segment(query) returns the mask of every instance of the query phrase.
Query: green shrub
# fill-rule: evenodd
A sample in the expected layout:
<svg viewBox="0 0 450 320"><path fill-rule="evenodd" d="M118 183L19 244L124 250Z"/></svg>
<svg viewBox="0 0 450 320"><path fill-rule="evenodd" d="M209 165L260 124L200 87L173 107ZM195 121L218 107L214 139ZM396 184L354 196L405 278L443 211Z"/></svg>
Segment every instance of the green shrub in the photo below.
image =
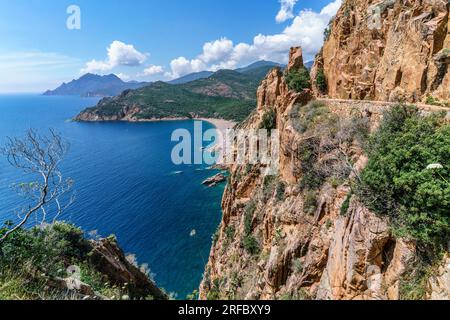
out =
<svg viewBox="0 0 450 320"><path fill-rule="evenodd" d="M304 212L309 214L312 215L316 212L318 204L317 199L317 192L315 191L307 191L304 197Z"/></svg>
<svg viewBox="0 0 450 320"><path fill-rule="evenodd" d="M232 240L234 238L235 234L235 230L234 226L228 226L225 230L225 232L227 240Z"/></svg>
<svg viewBox="0 0 450 320"><path fill-rule="evenodd" d="M350 192L347 196L342 205L340 209L340 212L341 216L346 216L348 212L350 205L353 194L353 192Z"/></svg>
<svg viewBox="0 0 450 320"><path fill-rule="evenodd" d="M71 225L64 223L57 223L50 226L28 229L19 229L14 233L1 245L0 272L0 299L72 299L71 293L49 284L49 279L64 278L68 276L66 271L68 266L75 265L79 267L81 272L81 280L103 296L120 298L124 295L133 296L128 287L120 288L110 285L105 278L105 275L99 272L96 267L90 260L90 254L91 246L81 230ZM7 225L0 232L5 232L11 225Z"/></svg>
<svg viewBox="0 0 450 320"><path fill-rule="evenodd" d="M212 301L219 300L220 298L220 286L221 280L219 279L215 279L213 282L212 286L208 292L207 295L207 300Z"/></svg>
<svg viewBox="0 0 450 320"><path fill-rule="evenodd" d="M305 106L301 107L297 105L295 109L299 112L298 113L294 122L295 129L301 133L304 133L311 129L313 129L315 125L323 119L330 116L330 111L328 107L324 104L316 100L310 102Z"/></svg>
<svg viewBox="0 0 450 320"><path fill-rule="evenodd" d="M429 95L428 97L427 95L426 101L425 103L429 105L434 105L439 106L440 104L439 100L438 99L433 97L434 96Z"/></svg>
<svg viewBox="0 0 450 320"><path fill-rule="evenodd" d="M433 264L441 257L437 256L432 257L427 252L421 256L418 256L414 262L407 267L407 269L400 279L399 284L399 296L400 300L405 300L409 301L414 300L425 300L428 289L429 289L428 284L431 276L436 273Z"/></svg>
<svg viewBox="0 0 450 320"><path fill-rule="evenodd" d="M446 101L441 101L437 98L432 97L434 96L428 95L430 96L427 96L425 103L429 105L439 106L444 107L450 107L450 102Z"/></svg>
<svg viewBox="0 0 450 320"><path fill-rule="evenodd" d="M297 274L301 274L303 271L303 265L300 258L298 258L293 261L292 271Z"/></svg>
<svg viewBox="0 0 450 320"><path fill-rule="evenodd" d="M286 185L281 181L280 180L277 184L276 191L276 199L279 201L283 201L285 199Z"/></svg>
<svg viewBox="0 0 450 320"><path fill-rule="evenodd" d="M194 290L192 293L187 295L186 300L193 301L195 301L199 299L199 294L198 290Z"/></svg>
<svg viewBox="0 0 450 320"><path fill-rule="evenodd" d="M34 228L30 230L19 230L10 236L1 246L2 256L1 263L12 265L19 264L25 264L31 261L33 262L33 268L40 272L46 273L49 276L60 276L59 271L61 269L65 270L64 262L61 257L66 257L66 259L76 259L81 260L86 259L90 247L81 230L71 225L63 223L57 223L52 226L44 228Z"/></svg>
<svg viewBox="0 0 450 320"><path fill-rule="evenodd" d="M289 90L293 90L297 92L300 92L306 89L310 89L311 87L311 79L310 74L308 69L304 67L300 68L302 69L296 70L292 70L285 75L287 85L288 85Z"/></svg>
<svg viewBox="0 0 450 320"><path fill-rule="evenodd" d="M418 301L424 300L427 292L427 283L429 278L424 275L422 276L414 277L410 279L401 279L400 284L399 292L400 300L413 301L417 300Z"/></svg>
<svg viewBox="0 0 450 320"><path fill-rule="evenodd" d="M276 129L276 111L272 108L270 108L264 113L262 119L259 129L264 129L270 132L271 130Z"/></svg>
<svg viewBox="0 0 450 320"><path fill-rule="evenodd" d="M220 225L219 227L215 232L212 237L213 245L214 246L216 245L219 239L220 233Z"/></svg>
<svg viewBox="0 0 450 320"><path fill-rule="evenodd" d="M319 154L318 150L320 147L320 139L316 137L312 137L312 138L304 140L300 146L298 154L299 159L302 173L302 176L300 180L300 186L302 190L311 190L318 189L325 182L325 177L323 173L317 165Z"/></svg>
<svg viewBox="0 0 450 320"><path fill-rule="evenodd" d="M276 246L280 245L280 244L283 239L283 232L281 228L277 228L275 231L274 237L273 238L273 242L272 242L274 246Z"/></svg>
<svg viewBox="0 0 450 320"><path fill-rule="evenodd" d="M253 235L246 235L243 240L243 246L246 251L250 254L252 255L256 255L260 253L260 246L258 242Z"/></svg>
<svg viewBox="0 0 450 320"><path fill-rule="evenodd" d="M325 42L328 41L329 38L331 34L332 30L332 25L334 21L334 19L331 19L327 27L325 28L324 33L324 40Z"/></svg>
<svg viewBox="0 0 450 320"><path fill-rule="evenodd" d="M271 176L265 176L263 180L262 197L262 201L265 202L271 199L274 193L274 189L276 188L277 182L277 177L275 176L269 175Z"/></svg>
<svg viewBox="0 0 450 320"><path fill-rule="evenodd" d="M435 248L446 246L449 240L450 220L450 176L450 126L443 121L444 114L435 114L425 117L421 116L416 108L398 105L386 114L378 131L370 138L367 149L369 160L368 164L361 175L361 180L357 186L357 193L361 201L370 209L380 214L390 215L394 232L399 237L406 237L418 241L419 245L431 245Z"/></svg>
<svg viewBox="0 0 450 320"><path fill-rule="evenodd" d="M328 88L327 81L323 68L319 68L321 69L318 69L316 77L316 84L321 93L326 93Z"/></svg>
<svg viewBox="0 0 450 320"><path fill-rule="evenodd" d="M251 201L246 207L244 211L244 231L246 235L250 234L252 232L253 226L253 217L256 210L256 203L253 201Z"/></svg>

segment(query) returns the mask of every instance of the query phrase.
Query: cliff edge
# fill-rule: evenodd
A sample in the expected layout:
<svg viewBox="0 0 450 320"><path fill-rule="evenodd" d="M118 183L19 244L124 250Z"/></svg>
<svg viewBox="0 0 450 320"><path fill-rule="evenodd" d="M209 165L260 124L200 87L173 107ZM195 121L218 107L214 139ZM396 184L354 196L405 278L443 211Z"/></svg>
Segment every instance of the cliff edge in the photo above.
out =
<svg viewBox="0 0 450 320"><path fill-rule="evenodd" d="M429 99L450 100L450 74L448 68L450 56L449 2L444 0L408 1L385 0L381 1L361 0L345 0L326 33L326 40L322 50L316 59L312 74L314 91L319 95L326 95L332 98L347 99L420 102ZM325 76L327 83L326 87L317 83L316 78L321 72Z"/></svg>
<svg viewBox="0 0 450 320"><path fill-rule="evenodd" d="M406 279L419 254L416 243L393 234L390 216L377 214L366 206L354 192L354 186L369 161L364 147L369 135L376 131L390 106L356 102L330 103L314 100L312 91L308 89L297 92L290 90L280 69L273 69L259 87L257 97L257 110L241 125L240 129L260 129L268 113L274 114L273 126L280 131L280 171L278 176L264 176L261 165L234 165L231 169L230 179L223 198L223 220L216 235L200 291L201 299L403 299L412 285ZM449 285L448 260L441 258L432 277L420 278L422 299L433 298L449 299ZM301 69L303 65L301 48L292 48L287 73ZM327 60L325 71L333 81L335 65ZM331 93L335 89L331 83Z"/></svg>

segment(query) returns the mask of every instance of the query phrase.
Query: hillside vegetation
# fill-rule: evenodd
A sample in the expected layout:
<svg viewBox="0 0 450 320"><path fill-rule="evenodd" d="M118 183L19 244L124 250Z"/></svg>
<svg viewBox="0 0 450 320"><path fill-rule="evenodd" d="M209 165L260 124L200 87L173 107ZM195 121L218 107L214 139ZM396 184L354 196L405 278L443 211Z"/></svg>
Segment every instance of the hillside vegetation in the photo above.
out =
<svg viewBox="0 0 450 320"><path fill-rule="evenodd" d="M200 79L186 83L173 85L162 82L158 82L143 88L123 92L120 96L112 98L106 98L100 101L97 106L87 109L78 116L77 120L85 121L120 120L124 119L131 120L159 119L168 118L192 118L199 117L220 118L230 120L240 121L246 118L254 108L256 103L256 91L261 81L273 66L264 66L240 72L229 70L220 70L208 78Z"/></svg>
<svg viewBox="0 0 450 320"><path fill-rule="evenodd" d="M146 270L139 270L137 266L133 265L134 261L128 261L119 248L114 237L100 240L87 240L80 229L65 223L59 222L52 225L37 227L30 229L20 229L10 237L0 246L0 300L75 300L90 300L167 299L166 295L156 287L146 274ZM10 225L6 224L4 228L0 228L0 236L8 230Z"/></svg>

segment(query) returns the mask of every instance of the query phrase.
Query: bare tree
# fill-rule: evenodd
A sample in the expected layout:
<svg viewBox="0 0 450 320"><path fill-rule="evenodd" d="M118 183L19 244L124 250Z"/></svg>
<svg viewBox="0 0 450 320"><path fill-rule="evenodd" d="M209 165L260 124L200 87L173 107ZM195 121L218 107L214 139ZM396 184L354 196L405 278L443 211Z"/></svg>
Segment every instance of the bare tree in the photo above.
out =
<svg viewBox="0 0 450 320"><path fill-rule="evenodd" d="M22 207L16 212L20 222L7 231L0 239L0 244L4 242L8 237L26 224L32 215L36 214L36 218L41 214L38 221L42 224L48 223L49 215L53 215L52 224L56 221L62 212L70 206L74 200L74 196L72 192L73 180L69 178L65 180L60 170L60 164L69 149L69 144L57 133L53 130L49 130L49 135L45 136L41 136L31 128L23 139L15 138L8 138L8 142L0 151L5 156L11 165L23 171L29 182L23 182L12 185L15 191L26 199L27 204Z"/></svg>

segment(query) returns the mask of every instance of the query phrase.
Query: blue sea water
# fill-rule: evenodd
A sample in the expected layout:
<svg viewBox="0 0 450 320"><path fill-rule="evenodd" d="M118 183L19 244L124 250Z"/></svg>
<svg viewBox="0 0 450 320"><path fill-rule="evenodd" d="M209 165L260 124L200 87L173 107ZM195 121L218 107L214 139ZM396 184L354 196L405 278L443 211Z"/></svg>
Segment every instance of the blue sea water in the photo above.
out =
<svg viewBox="0 0 450 320"><path fill-rule="evenodd" d="M183 128L193 131L194 121L142 123L79 123L68 121L85 107L95 105L97 99L72 97L50 97L35 95L0 95L0 144L4 144L7 137L23 136L28 128L35 128L42 134L51 127L60 133L70 144L70 150L62 166L64 175L75 180L76 202L60 219L72 222L86 231L96 230L101 236L116 235L120 244L126 252L135 254L139 263L149 265L158 285L182 298L198 287L208 258L211 245L211 237L220 222L221 212L220 204L224 186L209 188L202 186L201 181L215 173L202 166L175 166L171 160L171 151L175 143L170 141L174 129ZM22 173L8 164L5 159L0 158L0 221L16 218L13 212L19 202L18 196L11 191L10 185L23 179ZM203 123L204 131L213 127L208 123ZM191 230L196 230L196 236L191 236Z"/></svg>

